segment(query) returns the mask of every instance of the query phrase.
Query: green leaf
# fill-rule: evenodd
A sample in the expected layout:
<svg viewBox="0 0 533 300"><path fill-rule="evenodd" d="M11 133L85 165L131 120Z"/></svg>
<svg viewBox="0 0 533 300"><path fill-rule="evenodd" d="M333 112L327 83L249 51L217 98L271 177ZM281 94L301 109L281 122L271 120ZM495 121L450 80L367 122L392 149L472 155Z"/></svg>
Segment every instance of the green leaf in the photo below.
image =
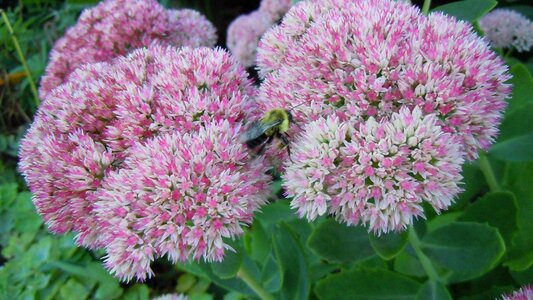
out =
<svg viewBox="0 0 533 300"><path fill-rule="evenodd" d="M497 5L497 1L491 0L466 0L462 1L454 2L439 6L433 9L432 12L439 11L465 21L473 22L477 20L486 14Z"/></svg>
<svg viewBox="0 0 533 300"><path fill-rule="evenodd" d="M416 300L453 300L449 292L444 285L438 282L432 281L427 281L420 289L417 295Z"/></svg>
<svg viewBox="0 0 533 300"><path fill-rule="evenodd" d="M230 278L235 277L241 266L243 259L243 255L244 249L241 247L234 246L235 251L226 250L223 261L219 262L213 262L211 265L213 273L217 276L223 279L227 279Z"/></svg>
<svg viewBox="0 0 533 300"><path fill-rule="evenodd" d="M200 293L206 293L212 283L211 280L204 278L200 278L196 283L188 292L189 295Z"/></svg>
<svg viewBox="0 0 533 300"><path fill-rule="evenodd" d="M427 229L428 227L428 232L432 232L440 228L448 225L453 223L462 215L462 211L458 211L460 212L450 212L440 215L439 215L429 222L428 221Z"/></svg>
<svg viewBox="0 0 533 300"><path fill-rule="evenodd" d="M60 269L73 275L80 276L78 277L91 279L99 282L101 275L97 273L87 271L86 265L76 263L72 263L63 261L51 261L47 263L51 264L50 265Z"/></svg>
<svg viewBox="0 0 533 300"><path fill-rule="evenodd" d="M189 295L188 299L191 300L212 300L214 296L207 294L203 293L205 294L197 294Z"/></svg>
<svg viewBox="0 0 533 300"><path fill-rule="evenodd" d="M490 152L490 156L500 160L507 161L533 161L533 151L530 150L533 148L533 134L526 135L515 137L498 143L491 147Z"/></svg>
<svg viewBox="0 0 533 300"><path fill-rule="evenodd" d="M282 273L282 287L278 294L280 299L301 299L305 300L309 298L310 286L308 267L307 263L305 259L302 245L298 241L294 232L287 223L283 222L277 225L273 235L273 245L275 256L278 266Z"/></svg>
<svg viewBox="0 0 533 300"><path fill-rule="evenodd" d="M509 267L514 271L521 271L526 269L533 265L533 240L530 235L533 230L533 163L508 163L508 165L503 187L512 191L516 196L518 211L517 209L518 230L512 240L512 245L507 254L508 260L503 264Z"/></svg>
<svg viewBox="0 0 533 300"><path fill-rule="evenodd" d="M110 282L106 283L100 284L95 293L94 296L95 299L109 300L116 299L122 295L123 291L118 282Z"/></svg>
<svg viewBox="0 0 533 300"><path fill-rule="evenodd" d="M130 287L124 295L122 299L125 300L147 300L149 299L150 291L148 287L146 285L142 284L138 284L131 287Z"/></svg>
<svg viewBox="0 0 533 300"><path fill-rule="evenodd" d="M261 222L258 218L255 218L252 225L252 230L246 234L251 236L251 258L258 262L264 262L267 258L271 250L271 242L269 236L265 230Z"/></svg>
<svg viewBox="0 0 533 300"><path fill-rule="evenodd" d="M225 279L220 278L212 272L210 264L203 262L198 262L200 263L195 263L202 271L203 274L217 285L226 289L230 291L234 291L238 292L242 294L251 295L255 295L255 293L251 290L247 284L237 277ZM250 269L253 277L257 280L260 275L256 265L251 259L247 257L243 257L243 263L249 271Z"/></svg>
<svg viewBox="0 0 533 300"><path fill-rule="evenodd" d="M451 270L460 275L462 279L479 277L494 267L505 252L505 245L503 240L497 229L484 224L465 222L457 222L441 227L433 232L429 232L422 238L421 248L432 261L447 269Z"/></svg>
<svg viewBox="0 0 533 300"><path fill-rule="evenodd" d="M406 231L399 233L393 232L391 233L383 234L379 237L373 234L369 235L371 245L376 252L377 252L379 256L386 260L389 260L395 257L403 250L407 243L407 238L408 236Z"/></svg>
<svg viewBox="0 0 533 300"><path fill-rule="evenodd" d="M486 182L482 179L483 175L477 166L472 163L465 163L462 168L463 186L464 190L459 196L456 202L450 207L450 211L462 211L468 204L472 200L483 194L488 188Z"/></svg>
<svg viewBox="0 0 533 300"><path fill-rule="evenodd" d="M458 221L470 221L482 223L487 223L491 226L497 228L504 239L507 245L510 245L513 236L518 228L517 223L517 203L514 195L509 192L493 192L487 194L466 208L463 214L458 219Z"/></svg>
<svg viewBox="0 0 533 300"><path fill-rule="evenodd" d="M273 203L262 207L262 211L256 214L254 217L259 219L267 232L271 231L271 227L281 221L287 221L297 219L297 215L291 210L288 201L277 201Z"/></svg>
<svg viewBox="0 0 533 300"><path fill-rule="evenodd" d="M83 285L73 278L71 278L62 286L60 290L60 294L61 298L66 300L75 299L81 299L79 300L85 299L89 296L89 292L85 287L84 285Z"/></svg>
<svg viewBox="0 0 533 300"><path fill-rule="evenodd" d="M504 118L500 127L500 132L498 141L503 141L513 137L525 135L533 133L533 128L530 123L533 118L533 98L531 92L533 89L533 79L531 75L524 65L520 64L515 64L510 70L511 75L513 76L509 83L513 85L512 97L509 101L509 104L504 115Z"/></svg>
<svg viewBox="0 0 533 300"><path fill-rule="evenodd" d="M370 243L368 232L362 226L350 227L339 223L332 219L327 219L315 228L308 241L308 246L319 256L332 262L342 262L359 261L364 260L376 254Z"/></svg>
<svg viewBox="0 0 533 300"><path fill-rule="evenodd" d="M408 300L414 300L421 286L418 282L409 278L396 273L384 270L356 269L357 270L346 271L331 275L320 281L316 284L315 292L318 299L325 300L340 300L344 299L357 300L366 300L370 299L375 300L381 299Z"/></svg>
<svg viewBox="0 0 533 300"><path fill-rule="evenodd" d="M407 247L404 251L401 251L394 261L394 270L400 273L405 274L410 276L421 277L425 277L426 274L418 258L412 255L407 251L406 251Z"/></svg>
<svg viewBox="0 0 533 300"><path fill-rule="evenodd" d="M531 266L527 269L522 271L511 271L510 273L513 279L521 285L529 284L533 282L533 266Z"/></svg>
<svg viewBox="0 0 533 300"><path fill-rule="evenodd" d="M17 192L18 186L16 183L10 183L6 184L0 185L0 208L5 209L6 209L11 206L14 202L17 196Z"/></svg>
<svg viewBox="0 0 533 300"><path fill-rule="evenodd" d="M184 273L179 277L177 282L176 291L180 293L184 293L186 292L193 287L197 280L196 276L193 275L188 273Z"/></svg>
<svg viewBox="0 0 533 300"><path fill-rule="evenodd" d="M24 191L18 194L16 201L14 210L17 216L15 223L15 227L16 231L24 233L27 232L35 232L41 227L42 223L40 216L36 212L32 200L32 193Z"/></svg>
<svg viewBox="0 0 533 300"><path fill-rule="evenodd" d="M279 267L276 260L272 254L268 258L263 266L263 270L261 276L261 281L263 283L265 290L271 293L276 292L280 290L282 285L282 271Z"/></svg>

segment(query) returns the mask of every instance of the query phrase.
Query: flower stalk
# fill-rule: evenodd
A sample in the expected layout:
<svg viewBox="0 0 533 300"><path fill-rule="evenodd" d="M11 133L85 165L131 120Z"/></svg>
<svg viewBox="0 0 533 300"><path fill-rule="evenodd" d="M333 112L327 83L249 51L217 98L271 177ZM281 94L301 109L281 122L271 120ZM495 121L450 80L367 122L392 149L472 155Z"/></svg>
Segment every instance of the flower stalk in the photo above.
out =
<svg viewBox="0 0 533 300"><path fill-rule="evenodd" d="M409 229L408 237L409 241L417 256L422 265L423 268L428 277L431 281L440 282L442 281L430 260L422 251L420 247L420 240L413 226L412 225Z"/></svg>
<svg viewBox="0 0 533 300"><path fill-rule="evenodd" d="M479 167L484 176L489 187L491 191L499 191L500 187L497 181L493 170L489 160L488 159L485 153L481 153L478 162Z"/></svg>
<svg viewBox="0 0 533 300"><path fill-rule="evenodd" d="M427 15L429 11L431 4L431 0L424 0L423 6L422 9L422 13Z"/></svg>
<svg viewBox="0 0 533 300"><path fill-rule="evenodd" d="M260 299L265 300L275 300L274 296L269 293L265 290L263 288L260 283L255 280L248 269L247 270L244 264L242 264L237 274L237 276L249 286L257 295Z"/></svg>

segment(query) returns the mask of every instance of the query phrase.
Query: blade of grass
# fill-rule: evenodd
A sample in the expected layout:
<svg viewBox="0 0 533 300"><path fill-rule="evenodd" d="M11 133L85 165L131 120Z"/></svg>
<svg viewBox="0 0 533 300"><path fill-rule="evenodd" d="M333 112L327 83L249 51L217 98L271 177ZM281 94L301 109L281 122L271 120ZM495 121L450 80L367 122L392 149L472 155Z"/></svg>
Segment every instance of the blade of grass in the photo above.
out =
<svg viewBox="0 0 533 300"><path fill-rule="evenodd" d="M18 40L14 32L10 22L4 10L0 8L0 13L4 22L13 41L16 51L23 66L27 74L30 87L32 94L33 94L36 107L38 107L40 103L35 83L32 76L29 68L25 58L23 54Z"/></svg>

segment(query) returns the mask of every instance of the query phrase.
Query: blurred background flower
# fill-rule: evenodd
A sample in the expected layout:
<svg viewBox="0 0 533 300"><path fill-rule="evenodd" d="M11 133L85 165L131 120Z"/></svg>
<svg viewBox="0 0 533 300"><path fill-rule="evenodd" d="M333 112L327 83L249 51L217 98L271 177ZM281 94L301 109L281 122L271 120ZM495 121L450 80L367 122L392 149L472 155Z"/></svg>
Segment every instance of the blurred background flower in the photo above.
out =
<svg viewBox="0 0 533 300"><path fill-rule="evenodd" d="M291 6L291 0L262 0L259 9L250 13L239 16L229 25L227 33L227 47L236 58L246 67L254 66L256 62L257 49L259 41L265 32L271 27L279 22Z"/></svg>
<svg viewBox="0 0 533 300"><path fill-rule="evenodd" d="M513 48L520 52L526 52L530 50L533 45L533 22L523 15L515 11L507 9L495 9L479 20L479 24L481 29L494 48Z"/></svg>

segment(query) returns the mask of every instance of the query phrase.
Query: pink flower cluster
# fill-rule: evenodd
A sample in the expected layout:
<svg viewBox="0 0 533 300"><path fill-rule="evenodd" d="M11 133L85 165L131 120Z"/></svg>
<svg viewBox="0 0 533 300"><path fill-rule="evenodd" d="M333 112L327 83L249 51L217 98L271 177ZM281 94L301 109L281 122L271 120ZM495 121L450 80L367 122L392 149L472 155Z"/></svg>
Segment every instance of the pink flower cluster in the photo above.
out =
<svg viewBox="0 0 533 300"><path fill-rule="evenodd" d="M464 156L468 159L475 159L479 149L487 149L494 140L511 88L506 82L510 77L502 60L490 50L488 44L474 33L470 25L439 13L422 16L417 8L406 3L383 0L319 0L300 2L289 11L280 25L267 32L259 44L258 63L264 81L260 88L259 101L263 111L280 107L288 109L295 107L291 112L298 126L292 126L289 136L302 136L290 145L295 151L292 161L286 160L285 184L299 213L311 218L327 213L351 224L363 223L377 233L401 229L412 222L412 217L421 216L420 203L427 200L437 211L446 209L460 190L457 185L461 179L459 172ZM320 130L334 130L327 126L334 126L346 131L346 137L334 135L322 136ZM317 155L318 145L326 148ZM324 155L329 164L318 159ZM298 127L306 126L302 133Z"/></svg>
<svg viewBox="0 0 533 300"><path fill-rule="evenodd" d="M529 300L533 299L533 288L531 285L527 285L516 291L511 294L506 295L502 296L502 300Z"/></svg>
<svg viewBox="0 0 533 300"><path fill-rule="evenodd" d="M249 67L255 65L258 43L260 39L267 30L278 22L291 7L291 0L262 0L259 9L249 14L242 15L238 17L232 22L228 28L227 37L227 47L232 53L244 66Z"/></svg>
<svg viewBox="0 0 533 300"><path fill-rule="evenodd" d="M259 10L269 16L271 22L275 23L282 19L283 17L292 6L292 0L261 0Z"/></svg>
<svg viewBox="0 0 533 300"><path fill-rule="evenodd" d="M483 17L479 20L479 24L485 35L493 47L498 48L514 48L519 52L525 52L530 50L533 45L533 23L523 15L515 11L507 9L496 9Z"/></svg>
<svg viewBox="0 0 533 300"><path fill-rule="evenodd" d="M89 248L103 248L107 251L106 266L120 278L129 280L135 277L141 281L152 275L150 264L156 258L166 256L173 261L189 259L221 260L228 247L224 238L234 238L242 233L241 224L250 223L252 212L265 203L269 179L266 173L268 166L261 158L251 158L245 146L237 142L243 132L242 124L251 112L255 90L242 67L224 51L205 48L176 48L153 45L108 62L87 64L76 70L45 98L26 137L22 140L20 150L20 167L34 196L34 204L54 233L75 232L78 243Z"/></svg>
<svg viewBox="0 0 533 300"><path fill-rule="evenodd" d="M216 35L214 26L203 16L197 12L189 10L167 10L155 0L106 0L94 7L83 12L77 23L66 32L64 36L56 42L51 52L50 59L45 74L42 79L39 93L42 100L56 87L65 81L68 75L78 67L85 63L102 62L108 61L115 57L126 54L134 49L156 43L178 46L189 46L194 47L205 46L212 47L216 42Z"/></svg>
<svg viewBox="0 0 533 300"><path fill-rule="evenodd" d="M165 294L154 298L151 299L153 300L188 300L188 297L182 294Z"/></svg>
<svg viewBox="0 0 533 300"><path fill-rule="evenodd" d="M461 190L458 186L461 176L462 153L450 134L443 133L434 114L423 116L421 109L417 107L411 112L408 107L402 107L398 113L393 113L390 119L379 122L372 117L361 123L342 122L336 117L321 118L307 125L302 136L294 144L293 163L287 163L285 177L288 196L293 197L292 207L296 208L300 216L304 216L311 220L327 213L350 225L368 224L369 229L377 233L403 229L412 223L413 217L423 216L422 201L428 201L437 212L447 208L452 203L454 196Z"/></svg>

